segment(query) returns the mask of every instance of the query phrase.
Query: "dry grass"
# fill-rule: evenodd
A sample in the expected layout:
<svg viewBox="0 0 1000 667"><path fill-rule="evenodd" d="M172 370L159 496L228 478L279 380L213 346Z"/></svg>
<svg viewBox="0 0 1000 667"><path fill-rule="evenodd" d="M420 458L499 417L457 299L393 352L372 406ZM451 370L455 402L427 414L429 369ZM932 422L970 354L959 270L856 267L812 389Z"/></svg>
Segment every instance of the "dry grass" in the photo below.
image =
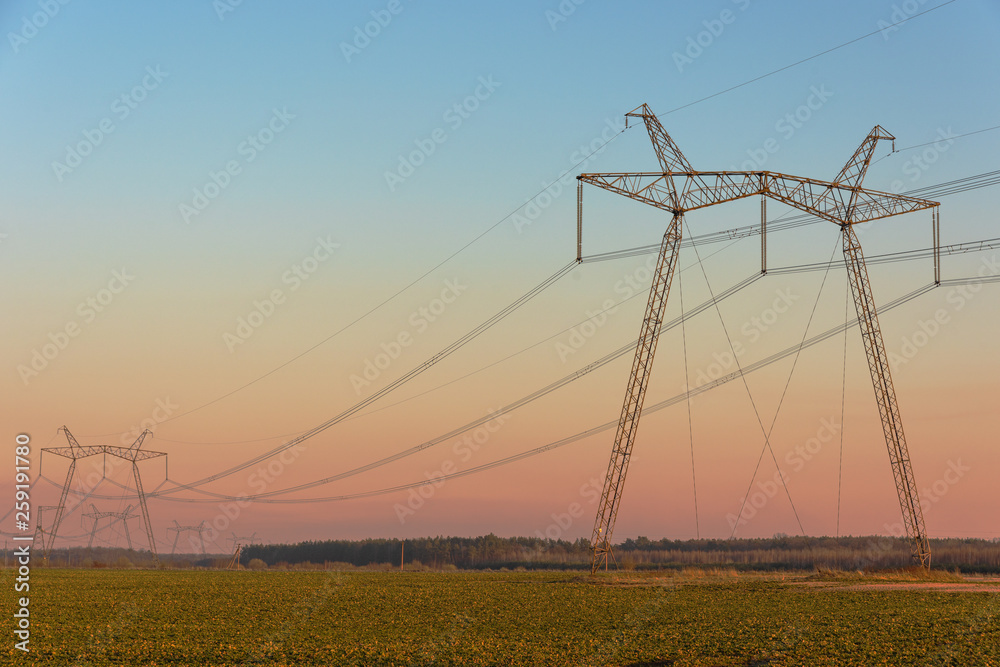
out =
<svg viewBox="0 0 1000 667"><path fill-rule="evenodd" d="M920 567L914 566L909 568L860 571L849 571L820 567L816 569L815 573L805 578L814 581L865 582L879 581L884 582L927 582L960 583L966 582L965 578L956 571L927 569Z"/></svg>

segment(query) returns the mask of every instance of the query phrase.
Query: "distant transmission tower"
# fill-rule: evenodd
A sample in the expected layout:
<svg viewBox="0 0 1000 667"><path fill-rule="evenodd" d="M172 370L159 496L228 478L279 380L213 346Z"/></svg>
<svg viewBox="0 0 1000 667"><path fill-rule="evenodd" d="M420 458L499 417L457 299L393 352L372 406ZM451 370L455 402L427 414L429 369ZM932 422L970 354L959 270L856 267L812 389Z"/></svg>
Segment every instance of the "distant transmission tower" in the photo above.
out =
<svg viewBox="0 0 1000 667"><path fill-rule="evenodd" d="M198 534L198 540L201 547L202 555L206 555L205 542L201 534L208 529L203 520L198 526L180 526L176 519L174 521L175 526L167 528L168 532L173 530L175 533L171 554L173 555L176 551L178 540L182 532L194 532Z"/></svg>
<svg viewBox="0 0 1000 667"><path fill-rule="evenodd" d="M52 550L65 509L66 501L77 465L76 461L98 455L110 456L130 462L150 548L154 561L158 565L158 560L144 492L137 462L162 456L166 458L166 453L141 450L141 446L144 440L152 432L147 429L128 447L104 445L88 446L81 446L65 425L61 429L65 434L70 447L50 448L43 448L41 452L53 454L70 459L70 464L59 502L47 549Z"/></svg>
<svg viewBox="0 0 1000 667"><path fill-rule="evenodd" d="M258 542L255 530L251 536L237 536L235 532L231 532L231 537L227 539L230 541L233 549L238 543L242 543L244 546L248 546Z"/></svg>
<svg viewBox="0 0 1000 667"><path fill-rule="evenodd" d="M106 518L113 518L108 527L114 526L114 519L120 520L123 526L128 545L128 549L132 552L133 548L127 522L127 520L139 517L134 512L134 508L130 503L123 512L99 511L94 504L91 504L92 512L83 514L84 517L93 519L92 531L88 543L88 549L91 548L101 519Z"/></svg>
<svg viewBox="0 0 1000 667"><path fill-rule="evenodd" d="M939 202L865 189L861 186L878 141L895 139L878 125L872 130L832 182L765 171L695 171L645 103L625 116L642 119L662 168L660 172L584 174L578 175L577 260L582 261L582 187L585 182L669 212L673 216L664 236L628 384L591 540L592 571L607 566L612 554L611 541L667 300L677 262L686 212L754 196L761 197L761 272L766 274L766 198L771 198L840 226L848 272L904 523L912 544L913 557L922 567L930 567L930 552L924 521L871 287L855 225L895 215L930 209L932 213L934 281L940 285L940 261Z"/></svg>

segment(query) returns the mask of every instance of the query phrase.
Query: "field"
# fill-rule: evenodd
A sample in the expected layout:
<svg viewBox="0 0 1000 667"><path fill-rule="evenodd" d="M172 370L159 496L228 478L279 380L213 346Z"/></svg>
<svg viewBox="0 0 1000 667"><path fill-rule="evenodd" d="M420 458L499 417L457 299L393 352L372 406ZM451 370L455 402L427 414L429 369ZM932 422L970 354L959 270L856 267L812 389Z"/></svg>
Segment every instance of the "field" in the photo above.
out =
<svg viewBox="0 0 1000 667"><path fill-rule="evenodd" d="M593 576L577 573L468 572L262 572L37 569L31 573L31 654L14 650L11 615L6 613L4 663L15 665L439 665L458 664L481 665L1000 665L1000 580L961 583L957 575L910 583L906 574L879 578L844 575L761 575L692 570L668 574L620 572ZM3 574L4 610L14 609L13 578L10 569Z"/></svg>

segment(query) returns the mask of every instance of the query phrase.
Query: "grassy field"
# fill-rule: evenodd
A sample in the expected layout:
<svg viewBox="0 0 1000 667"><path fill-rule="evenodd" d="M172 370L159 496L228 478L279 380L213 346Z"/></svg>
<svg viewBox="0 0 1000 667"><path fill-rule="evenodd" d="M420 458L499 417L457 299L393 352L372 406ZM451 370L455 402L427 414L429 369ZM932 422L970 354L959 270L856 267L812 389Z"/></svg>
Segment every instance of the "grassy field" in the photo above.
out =
<svg viewBox="0 0 1000 667"><path fill-rule="evenodd" d="M459 572L274 572L93 570L39 570L31 572L31 654L15 650L10 610L15 606L11 571L3 574L3 599L7 626L4 665L449 665L1000 665L1000 581L965 590L945 576L934 582L905 583L906 577L748 575L729 572L615 573L592 576L577 573Z"/></svg>

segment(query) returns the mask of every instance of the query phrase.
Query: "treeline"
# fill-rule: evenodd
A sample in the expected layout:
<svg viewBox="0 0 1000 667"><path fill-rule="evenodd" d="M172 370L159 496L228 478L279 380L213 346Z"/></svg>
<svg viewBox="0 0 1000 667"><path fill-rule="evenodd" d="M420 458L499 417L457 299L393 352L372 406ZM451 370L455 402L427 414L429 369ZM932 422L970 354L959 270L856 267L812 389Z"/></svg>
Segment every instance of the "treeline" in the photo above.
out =
<svg viewBox="0 0 1000 667"><path fill-rule="evenodd" d="M294 566L303 564L327 567L346 565L360 567L384 564L424 566L432 568L491 569L523 567L529 569L573 569L590 567L589 541L581 538L573 542L526 537L502 538L491 534L474 538L456 537L430 537L404 540L382 539L311 541L294 544L256 545L245 547L240 558L244 565L255 559L270 567ZM779 534L771 538L680 540L650 540L644 537L627 540L613 549L620 567L647 569L694 566L730 566L738 569L797 570L825 567L845 570L899 568L911 565L910 542L904 538L872 536L848 537L794 537ZM1000 572L1000 540L960 539L931 539L932 564L935 568L958 569L964 572Z"/></svg>

